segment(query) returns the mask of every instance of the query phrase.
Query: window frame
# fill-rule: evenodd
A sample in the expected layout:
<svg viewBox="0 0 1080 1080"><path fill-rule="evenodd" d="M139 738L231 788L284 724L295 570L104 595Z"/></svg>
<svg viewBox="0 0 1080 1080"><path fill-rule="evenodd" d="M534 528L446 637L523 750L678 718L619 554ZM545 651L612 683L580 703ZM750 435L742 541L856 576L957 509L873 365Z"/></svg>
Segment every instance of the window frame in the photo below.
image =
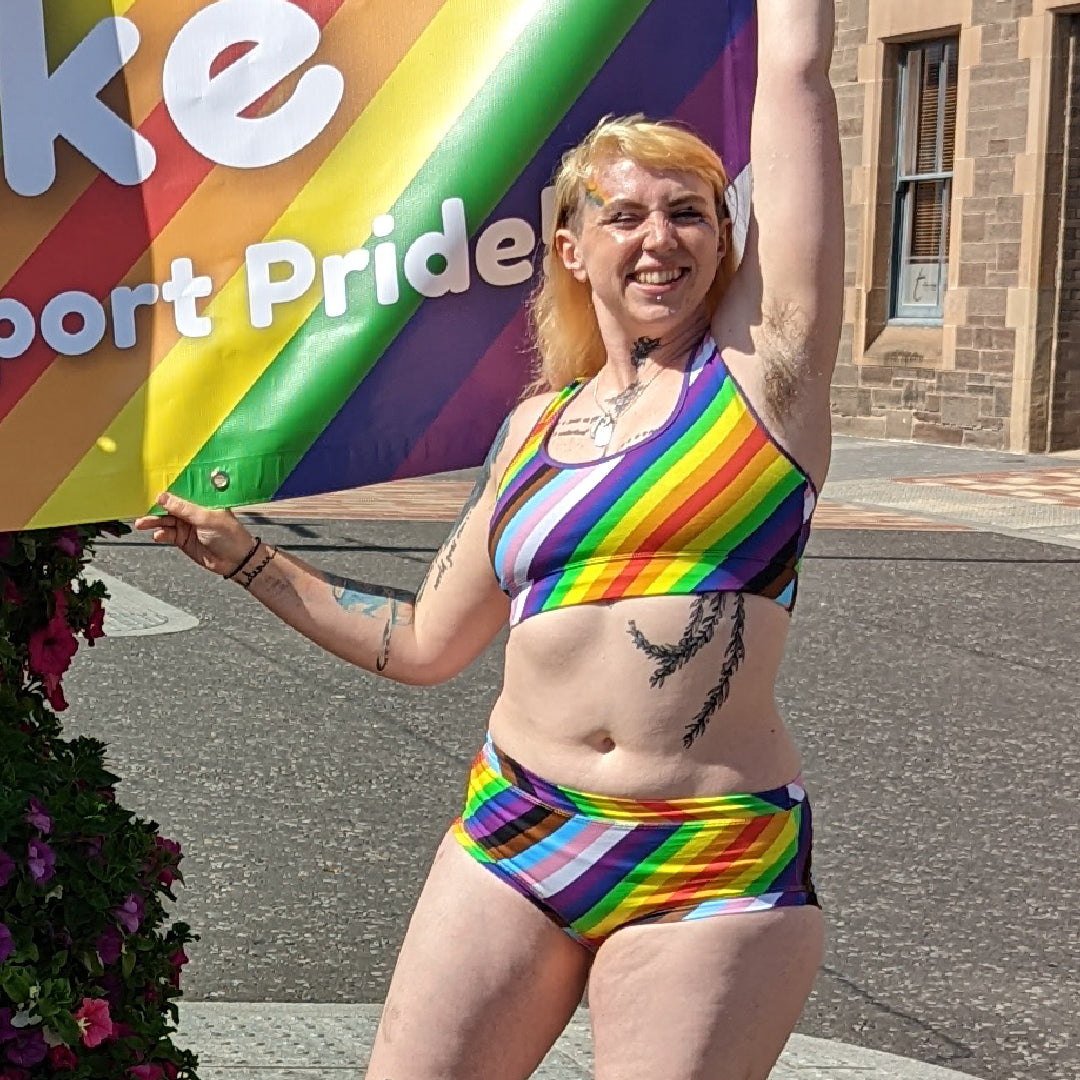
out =
<svg viewBox="0 0 1080 1080"><path fill-rule="evenodd" d="M959 40L957 34L910 42L901 48L898 59L896 144L889 288L889 323L901 325L942 325L944 315L944 302L948 289L948 270L951 242L950 225L954 171L940 168L944 163L948 76L950 66L959 78L958 62ZM920 305L902 304L900 294L906 253L911 250L911 231L914 225L915 194L920 183L941 184L942 225L939 238L938 262L939 270L937 297L935 304ZM938 169L926 172L905 172L905 165L910 153L917 169L918 145L907 146L909 138L917 139L919 133L911 131L911 116L917 116L918 103L910 100L912 77L911 55L917 52L925 54L936 46L941 46L938 111L934 148ZM955 130L954 126L953 163L955 167Z"/></svg>

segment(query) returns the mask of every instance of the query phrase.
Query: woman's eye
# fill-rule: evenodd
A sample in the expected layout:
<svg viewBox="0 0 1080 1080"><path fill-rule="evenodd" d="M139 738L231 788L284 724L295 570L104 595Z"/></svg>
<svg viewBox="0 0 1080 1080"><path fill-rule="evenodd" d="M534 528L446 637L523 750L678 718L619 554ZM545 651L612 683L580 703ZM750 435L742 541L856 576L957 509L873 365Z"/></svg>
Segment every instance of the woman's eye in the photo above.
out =
<svg viewBox="0 0 1080 1080"><path fill-rule="evenodd" d="M677 212L673 215L674 219L678 221L688 222L695 222L703 219L703 215L699 210L685 209Z"/></svg>

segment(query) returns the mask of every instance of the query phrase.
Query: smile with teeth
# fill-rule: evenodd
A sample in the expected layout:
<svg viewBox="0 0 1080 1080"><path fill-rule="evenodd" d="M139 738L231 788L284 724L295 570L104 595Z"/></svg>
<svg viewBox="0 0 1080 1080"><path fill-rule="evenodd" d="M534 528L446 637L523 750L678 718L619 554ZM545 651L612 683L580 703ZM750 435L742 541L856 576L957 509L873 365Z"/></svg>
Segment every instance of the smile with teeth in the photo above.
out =
<svg viewBox="0 0 1080 1080"><path fill-rule="evenodd" d="M659 286L671 284L683 277L687 271L683 268L678 269L658 270L644 270L631 273L631 279L636 283L642 285Z"/></svg>

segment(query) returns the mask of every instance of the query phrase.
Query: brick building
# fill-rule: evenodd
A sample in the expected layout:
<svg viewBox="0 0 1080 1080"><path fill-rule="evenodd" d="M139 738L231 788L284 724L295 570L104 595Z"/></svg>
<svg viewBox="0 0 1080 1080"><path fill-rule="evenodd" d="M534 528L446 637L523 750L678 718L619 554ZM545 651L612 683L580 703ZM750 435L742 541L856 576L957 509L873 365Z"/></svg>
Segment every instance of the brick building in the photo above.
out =
<svg viewBox="0 0 1080 1080"><path fill-rule="evenodd" d="M833 74L838 99L848 208L845 325L833 390L833 418L840 433L1037 452L1080 448L1080 3L1063 0L837 0L839 27Z"/></svg>

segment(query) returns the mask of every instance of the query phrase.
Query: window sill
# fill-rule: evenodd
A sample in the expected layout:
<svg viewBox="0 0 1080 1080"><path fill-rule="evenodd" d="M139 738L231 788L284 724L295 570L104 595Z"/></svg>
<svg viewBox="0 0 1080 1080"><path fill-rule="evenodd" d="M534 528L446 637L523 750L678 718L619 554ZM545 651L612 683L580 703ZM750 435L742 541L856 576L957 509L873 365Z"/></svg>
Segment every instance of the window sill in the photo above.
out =
<svg viewBox="0 0 1080 1080"><path fill-rule="evenodd" d="M864 352L864 360L874 364L905 365L940 368L943 364L944 334L942 325L913 324L890 322Z"/></svg>

